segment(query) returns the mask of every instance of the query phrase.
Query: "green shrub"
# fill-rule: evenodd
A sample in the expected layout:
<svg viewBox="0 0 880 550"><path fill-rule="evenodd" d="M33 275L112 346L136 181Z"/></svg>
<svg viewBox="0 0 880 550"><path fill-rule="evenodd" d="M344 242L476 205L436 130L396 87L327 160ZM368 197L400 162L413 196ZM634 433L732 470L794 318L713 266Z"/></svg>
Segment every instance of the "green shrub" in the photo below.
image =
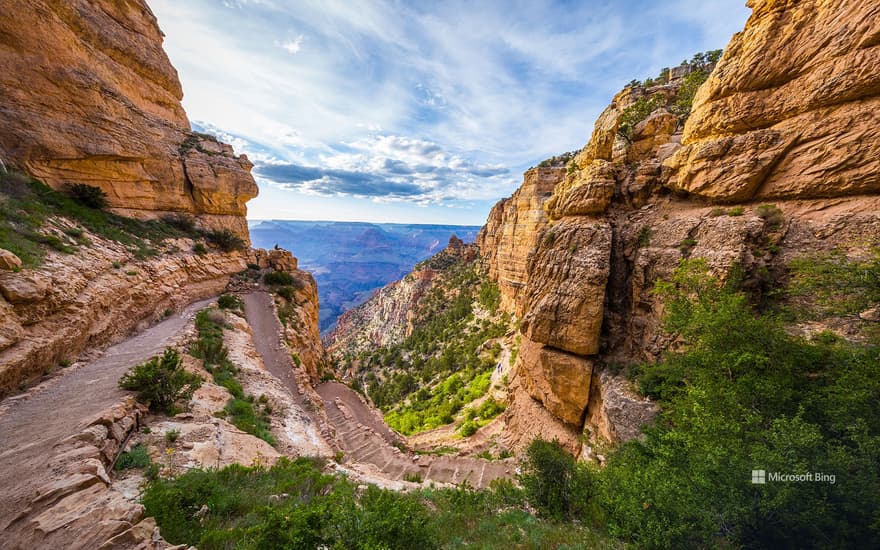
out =
<svg viewBox="0 0 880 550"><path fill-rule="evenodd" d="M650 97L642 97L637 100L631 105L623 109L619 119L618 134L630 141L632 140L635 127L649 116L655 110L666 105L667 99L661 94L657 93Z"/></svg>
<svg viewBox="0 0 880 550"><path fill-rule="evenodd" d="M222 229L220 230L210 230L204 234L206 240L214 246L225 252L230 252L238 250L242 250L246 248L246 244L243 239L228 229Z"/></svg>
<svg viewBox="0 0 880 550"><path fill-rule="evenodd" d="M199 242L193 245L192 250L195 253L199 255L203 255L208 253L208 250L204 244Z"/></svg>
<svg viewBox="0 0 880 550"><path fill-rule="evenodd" d="M173 444L179 438L180 434L180 430L170 430L165 433L165 440L167 444Z"/></svg>
<svg viewBox="0 0 880 550"><path fill-rule="evenodd" d="M464 437L469 437L475 434L478 430L480 426L472 420L468 420L461 424L459 429L459 433Z"/></svg>
<svg viewBox="0 0 880 550"><path fill-rule="evenodd" d="M193 216L186 214L179 213L177 214L172 214L164 216L161 218L164 223L187 234L196 234L196 224L195 219Z"/></svg>
<svg viewBox="0 0 880 550"><path fill-rule="evenodd" d="M556 442L552 442L537 438L526 448L526 457L521 467L520 481L527 499L543 516L560 521L584 515L589 508L589 501L593 497L596 487L596 473L585 463L576 463L575 459Z"/></svg>
<svg viewBox="0 0 880 550"><path fill-rule="evenodd" d="M743 293L710 277L705 260L684 261L671 281L656 285L667 309L665 327L680 338L683 351L666 354L660 363L642 366L641 379L649 378L663 409L657 424L646 429L644 440L626 443L610 455L600 475L598 502L611 532L645 548L745 547L750 548L800 548L863 547L880 536L880 526L873 522L874 510L880 509L880 476L875 466L880 460L880 420L875 405L880 396L880 346L851 344L835 339L820 338L810 341L789 334L777 317L756 315ZM836 476L836 483L784 483L752 484L749 475L756 467L771 472L822 472Z"/></svg>
<svg viewBox="0 0 880 550"><path fill-rule="evenodd" d="M285 285L290 286L294 285L294 278L290 273L283 271L271 271L264 274L263 279L264 283L268 285Z"/></svg>
<svg viewBox="0 0 880 550"><path fill-rule="evenodd" d="M289 302L292 302L294 298L295 289L291 286L286 285L276 288L276 293L283 298Z"/></svg>
<svg viewBox="0 0 880 550"><path fill-rule="evenodd" d="M143 445L139 444L134 446L128 451L120 454L113 469L119 471L129 469L148 468L152 463L147 448Z"/></svg>
<svg viewBox="0 0 880 550"><path fill-rule="evenodd" d="M492 418L505 411L505 405L502 403L497 401L493 398L489 398L482 403L477 412L478 416L482 419L487 420Z"/></svg>
<svg viewBox="0 0 880 550"><path fill-rule="evenodd" d="M98 187L92 186L85 184L69 184L67 188L68 193L73 200L89 208L101 210L108 206L108 202L106 193Z"/></svg>
<svg viewBox="0 0 880 550"><path fill-rule="evenodd" d="M151 409L165 413L173 413L177 402L190 399L195 391L200 387L203 380L199 375L188 372L183 368L181 358L176 350L168 348L161 357L155 357L143 364L135 367L127 372L118 383L122 389L136 391L139 400L148 404Z"/></svg>
<svg viewBox="0 0 880 550"><path fill-rule="evenodd" d="M690 113L695 95L700 86L708 79L709 74L707 71L698 69L690 73L682 79L671 107L671 112L677 115L683 120L687 119Z"/></svg>
<svg viewBox="0 0 880 550"><path fill-rule="evenodd" d="M642 248L648 247L650 243L651 233L651 228L648 226L642 226L639 231L637 238L637 247Z"/></svg>
<svg viewBox="0 0 880 550"><path fill-rule="evenodd" d="M759 217L764 220L771 229L776 229L781 226L785 219L781 210L776 205L768 204L761 205L757 208L756 212Z"/></svg>
<svg viewBox="0 0 880 550"><path fill-rule="evenodd" d="M243 311L243 300L238 296L233 294L222 294L218 299L218 307L222 309L235 310Z"/></svg>
<svg viewBox="0 0 880 550"><path fill-rule="evenodd" d="M727 215L735 217L743 215L745 211L744 207L740 206L736 206L736 207L731 208L727 211Z"/></svg>
<svg viewBox="0 0 880 550"><path fill-rule="evenodd" d="M269 414L265 409L261 410L253 405L253 403L247 399L233 398L226 405L224 410L227 415L230 422L238 428L245 432L253 435L265 441L271 445L275 445L275 439L271 432L270 419Z"/></svg>

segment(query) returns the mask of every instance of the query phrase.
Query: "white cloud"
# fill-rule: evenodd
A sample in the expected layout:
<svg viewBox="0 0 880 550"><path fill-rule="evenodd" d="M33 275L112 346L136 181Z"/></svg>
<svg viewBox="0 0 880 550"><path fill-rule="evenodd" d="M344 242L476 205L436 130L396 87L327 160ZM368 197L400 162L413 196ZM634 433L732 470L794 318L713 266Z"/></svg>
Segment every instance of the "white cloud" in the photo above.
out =
<svg viewBox="0 0 880 550"><path fill-rule="evenodd" d="M300 51L301 47L304 37L300 34L294 39L285 41L280 45L283 49L292 54L296 54Z"/></svg>
<svg viewBox="0 0 880 550"><path fill-rule="evenodd" d="M607 3L524 0L473 2L458 1L419 4L377 0L224 0L226 8L212 0L150 0L166 37L166 47L183 80L186 110L193 119L207 121L242 140L238 143L257 164L311 166L370 175L385 174L395 186L403 178L422 187L399 200L444 202L499 197L513 191L520 170L552 154L582 146L591 132L593 122L615 92L632 78L643 78L700 50L723 46L749 14L740 0L673 0L675 9L646 0ZM330 190L333 178L312 185L312 190ZM499 167L510 170L504 176L496 174ZM231 19L228 7L238 10Z"/></svg>

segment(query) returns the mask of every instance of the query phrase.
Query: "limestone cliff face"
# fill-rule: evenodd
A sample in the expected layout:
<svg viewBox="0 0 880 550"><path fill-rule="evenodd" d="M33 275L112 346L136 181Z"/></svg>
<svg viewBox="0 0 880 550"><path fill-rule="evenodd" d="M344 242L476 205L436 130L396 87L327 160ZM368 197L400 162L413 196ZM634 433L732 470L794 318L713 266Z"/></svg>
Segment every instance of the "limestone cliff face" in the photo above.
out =
<svg viewBox="0 0 880 550"><path fill-rule="evenodd" d="M665 164L672 173L670 187L713 200L729 202L758 199L830 197L880 192L880 73L875 69L880 63L880 5L870 0L839 2L832 0L774 1L752 0L753 13L744 31L734 36L717 68L699 92L683 135L684 148Z"/></svg>
<svg viewBox="0 0 880 550"><path fill-rule="evenodd" d="M521 187L508 199L504 199L494 206L485 225L481 230L476 241L486 261L491 278L497 282L501 295L502 306L511 311L521 312L518 307L521 290L526 283L526 267L529 252L535 247L537 237L549 221L542 205L552 195L554 187L562 180L565 174L565 168L553 167L550 168L535 168L526 172Z"/></svg>
<svg viewBox="0 0 880 550"><path fill-rule="evenodd" d="M489 272L503 293L503 306L520 318L522 345L511 386L506 433L510 446L522 447L539 435L551 434L574 452L590 452L577 441L580 434L612 441L637 437L640 425L652 418L657 406L635 394L626 381L605 366L615 363L654 361L672 343L660 326L664 305L652 291L655 280L669 277L684 257L703 257L716 275L724 279L736 265L743 269L748 287L759 294L769 274L784 273L787 262L805 252L838 248L857 256L880 235L880 188L878 116L880 73L876 70L880 46L880 9L875 2L755 1L746 29L735 36L711 76L699 90L685 126L674 112L680 81L649 88L630 87L619 93L598 119L590 140L565 171L556 173L551 196L535 183L540 171L527 171L522 188L494 208L478 242ZM626 133L620 131L624 115L641 98L659 98L660 106ZM772 200L784 221L770 220L757 207ZM739 208L719 208L708 201L740 204Z"/></svg>
<svg viewBox="0 0 880 550"><path fill-rule="evenodd" d="M245 201L256 196L258 189L250 173L251 164L245 156L234 156L232 148L208 136L193 133L181 103L182 91L178 76L162 48L162 34L145 0L1 0L0 9L0 88L4 89L0 110L0 161L17 166L58 189L68 183L84 183L104 189L113 208L124 214L150 218L170 211L194 213L203 227L231 229L247 240Z"/></svg>
<svg viewBox="0 0 880 550"><path fill-rule="evenodd" d="M20 385L35 380L46 370L76 359L83 351L117 342L142 325L150 323L194 300L216 295L227 286L230 274L244 269L245 261L240 253L210 253L202 255L172 250L190 250L191 241L167 242L168 253L151 259L138 260L123 245L89 234L92 244L74 255L51 252L41 267L17 272L0 272L0 396L19 390Z"/></svg>

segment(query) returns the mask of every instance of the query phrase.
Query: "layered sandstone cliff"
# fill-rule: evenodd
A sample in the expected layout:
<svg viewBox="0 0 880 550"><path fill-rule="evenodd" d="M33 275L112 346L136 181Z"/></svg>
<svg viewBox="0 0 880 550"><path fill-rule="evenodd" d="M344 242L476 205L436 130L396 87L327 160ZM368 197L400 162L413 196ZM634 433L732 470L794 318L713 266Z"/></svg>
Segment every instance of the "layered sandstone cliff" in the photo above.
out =
<svg viewBox="0 0 880 550"><path fill-rule="evenodd" d="M613 364L656 360L672 341L660 326L664 304L652 291L655 280L668 278L683 259L703 257L717 276L725 279L734 267L745 273L745 285L758 295L771 277L783 275L788 261L802 254L836 248L857 257L880 236L877 107L880 95L878 8L874 2L839 3L819 1L791 2L753 1L754 12L743 32L736 35L706 83L698 90L689 119L676 112L680 82L624 89L600 116L590 140L564 174L544 175L557 178L551 195L535 182L542 169L527 171L522 188L494 208L477 242L502 293L504 306L521 318L522 348L511 385L507 436L512 447L524 446L536 435L552 434L575 452L581 451L579 435L613 441L638 437L640 425L652 417L657 407L634 393L626 380L606 367ZM648 98L659 105L627 134L621 127L637 102ZM708 201L739 204L739 208L721 208ZM772 198L775 207L758 208Z"/></svg>
<svg viewBox="0 0 880 550"><path fill-rule="evenodd" d="M257 187L250 173L251 164L245 156L235 156L231 147L204 135L193 133L181 103L182 91L178 76L162 48L162 34L145 0L77 0L70 2L47 0L1 0L0 14L0 88L4 89L0 110L0 158L7 166L14 165L58 189L69 183L83 183L103 188L113 208L127 215L149 218L169 212L193 213L202 227L230 229L246 240L245 202L257 195Z"/></svg>
<svg viewBox="0 0 880 550"><path fill-rule="evenodd" d="M191 249L192 243L186 239L166 243L166 254L143 260L137 259L124 245L90 234L91 244L73 255L50 252L42 266L17 272L0 272L0 396L11 393L55 367L75 361L84 350L102 347L121 340L134 330L156 320L197 299L217 295L227 286L231 274L245 269L245 262L241 253L210 252L202 255L180 251Z"/></svg>

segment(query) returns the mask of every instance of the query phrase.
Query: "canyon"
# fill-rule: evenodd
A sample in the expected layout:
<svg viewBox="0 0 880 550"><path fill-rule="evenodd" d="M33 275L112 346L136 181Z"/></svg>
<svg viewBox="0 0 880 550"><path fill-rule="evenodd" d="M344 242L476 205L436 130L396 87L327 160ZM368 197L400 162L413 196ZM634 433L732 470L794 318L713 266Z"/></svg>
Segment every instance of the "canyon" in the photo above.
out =
<svg viewBox="0 0 880 550"><path fill-rule="evenodd" d="M245 204L258 193L249 161L212 137L193 133L180 101L183 89L165 53L157 21L144 0L94 1L3 0L22 18L0 20L0 84L9 94L0 107L0 155L5 196L21 192L7 167L31 175L62 194L73 181L102 189L114 214L162 224L191 220L192 228L151 241L149 247L94 228L90 219L54 213L41 222L42 256L25 265L14 251L0 250L0 465L0 522L10 547L152 548L169 546L138 500L142 473L113 473L118 457L142 444L165 477L202 467L273 465L284 457L317 456L326 460L326 471L396 490L467 482L478 489L516 475L516 459L536 437L557 441L573 456L601 466L609 449L642 436L661 410L624 373L626 365L655 363L682 344L662 323L669 306L654 285L671 279L683 261L700 259L719 281L737 280L757 304L788 276L788 267L802 257L835 251L855 260L868 258L880 244L880 136L877 129L880 88L880 7L871 2L749 0L753 15L716 61L684 65L649 83L633 83L617 94L599 117L585 146L569 161L530 168L512 197L497 202L472 245L450 237L447 247L344 314L323 342L319 281L287 250L251 248ZM503 410L465 436L448 422L407 438L389 428L369 397L352 390L364 357L400 344L440 313L466 289L449 287L459 276L473 294L462 334L483 334L472 359L485 362L488 396L503 401ZM186 369L206 379L181 414L152 413L116 385L123 373L169 347L180 351ZM198 335L196 312L207 307L218 313L224 345L242 390L267 413L274 444L236 426L224 408L236 396L192 350ZM877 324L877 307L823 323L793 322L790 331L807 336L830 330L844 339L858 339L860 327ZM241 245L226 248L204 236L214 231L238 236ZM219 309L219 295L241 297L242 308ZM382 364L376 386L406 369ZM452 455L431 452L452 445Z"/></svg>

